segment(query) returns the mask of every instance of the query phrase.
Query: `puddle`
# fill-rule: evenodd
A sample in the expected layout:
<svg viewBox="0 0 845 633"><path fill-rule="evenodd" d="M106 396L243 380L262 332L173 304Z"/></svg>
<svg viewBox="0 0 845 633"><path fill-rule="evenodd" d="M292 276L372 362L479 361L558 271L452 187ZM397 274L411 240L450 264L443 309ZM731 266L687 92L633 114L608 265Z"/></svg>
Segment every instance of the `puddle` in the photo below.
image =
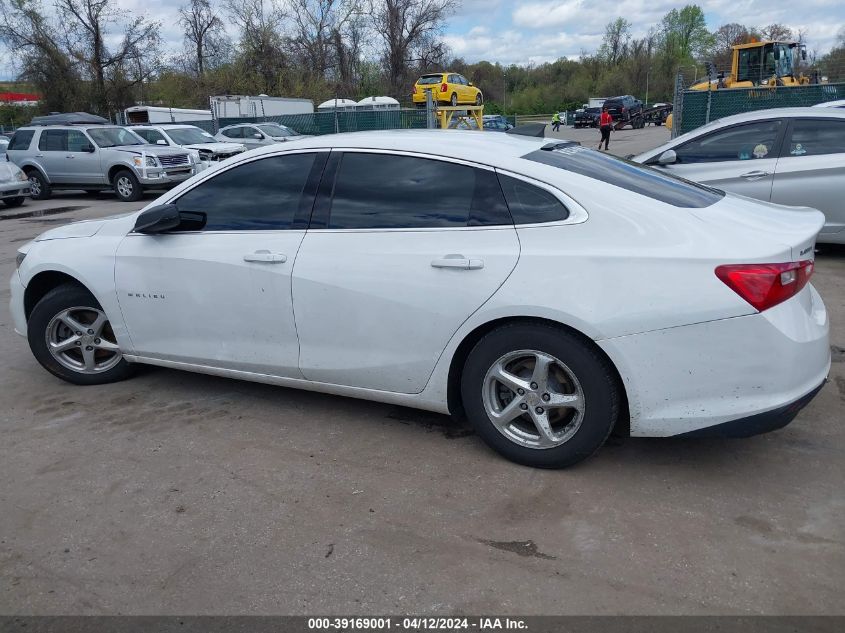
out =
<svg viewBox="0 0 845 633"><path fill-rule="evenodd" d="M26 211L8 214L0 214L0 220L32 218L38 218L46 216L50 216L69 212L87 208L86 206L65 206L61 207L58 207L46 209L41 209L30 211Z"/></svg>

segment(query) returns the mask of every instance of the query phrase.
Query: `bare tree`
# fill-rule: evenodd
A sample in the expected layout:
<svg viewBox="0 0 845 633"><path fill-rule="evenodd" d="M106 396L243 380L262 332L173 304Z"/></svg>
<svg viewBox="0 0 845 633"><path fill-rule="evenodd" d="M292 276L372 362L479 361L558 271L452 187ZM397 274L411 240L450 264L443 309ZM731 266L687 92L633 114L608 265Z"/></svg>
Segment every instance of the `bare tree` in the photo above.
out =
<svg viewBox="0 0 845 633"><path fill-rule="evenodd" d="M785 25L776 23L761 28L761 36L764 40L787 41L791 41L795 39L795 35L791 29Z"/></svg>
<svg viewBox="0 0 845 633"><path fill-rule="evenodd" d="M289 66L284 44L283 35L285 28L285 12L276 0L227 0L225 5L231 19L240 30L239 53L239 63L245 74L257 77L262 91L271 91L278 84L278 78Z"/></svg>
<svg viewBox="0 0 845 633"><path fill-rule="evenodd" d="M190 49L193 69L197 76L202 79L209 60L219 59L228 43L223 22L209 0L190 0L189 4L180 8L180 24L183 28L186 48Z"/></svg>
<svg viewBox="0 0 845 633"><path fill-rule="evenodd" d="M622 17L618 17L606 25L604 39L599 52L599 56L612 66L616 65L620 62L627 56L631 35L631 23Z"/></svg>
<svg viewBox="0 0 845 633"><path fill-rule="evenodd" d="M118 9L113 5L112 0L56 0L60 20L65 29L64 45L70 56L84 68L92 83L92 105L102 113L108 113L112 108L122 106L129 98L128 91L133 86L151 77L155 70L160 42L158 32L160 24ZM122 28L123 34L117 45L111 48L106 42L111 38L110 29Z"/></svg>
<svg viewBox="0 0 845 633"><path fill-rule="evenodd" d="M409 64L416 59L424 62L432 57L432 53L442 54L442 44L434 37L441 32L445 21L457 5L456 0L374 0L371 12L373 26L384 41L386 48L384 56L389 86L395 95L401 94L408 79Z"/></svg>

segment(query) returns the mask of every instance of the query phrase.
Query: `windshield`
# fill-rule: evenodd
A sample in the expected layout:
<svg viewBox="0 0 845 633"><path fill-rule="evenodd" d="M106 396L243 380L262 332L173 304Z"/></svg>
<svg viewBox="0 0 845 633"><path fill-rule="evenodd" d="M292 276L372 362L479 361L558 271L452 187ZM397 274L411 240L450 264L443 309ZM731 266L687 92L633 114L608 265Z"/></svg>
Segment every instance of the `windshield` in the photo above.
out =
<svg viewBox="0 0 845 633"><path fill-rule="evenodd" d="M88 128L87 132L99 147L104 148L129 145L139 145L146 144L146 141L130 130L125 128L115 127L113 128Z"/></svg>
<svg viewBox="0 0 845 633"><path fill-rule="evenodd" d="M256 126L265 134L272 137L285 137L298 135L297 133L287 127L276 124L261 124Z"/></svg>
<svg viewBox="0 0 845 633"><path fill-rule="evenodd" d="M684 208L703 208L716 203L724 197L724 192L689 181L643 165L573 144L561 144L557 147L549 150L543 149L529 153L521 158L552 166L595 179L674 206Z"/></svg>
<svg viewBox="0 0 845 633"><path fill-rule="evenodd" d="M177 145L212 143L216 142L213 136L197 127L187 127L183 128L166 129L165 132Z"/></svg>

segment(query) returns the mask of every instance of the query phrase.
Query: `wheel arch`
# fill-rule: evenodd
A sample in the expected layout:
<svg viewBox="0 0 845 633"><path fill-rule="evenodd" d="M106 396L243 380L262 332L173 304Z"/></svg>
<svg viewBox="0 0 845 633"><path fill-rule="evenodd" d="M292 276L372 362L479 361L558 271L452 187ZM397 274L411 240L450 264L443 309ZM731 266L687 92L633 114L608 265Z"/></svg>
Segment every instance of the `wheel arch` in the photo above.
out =
<svg viewBox="0 0 845 633"><path fill-rule="evenodd" d="M457 418L464 419L465 415L461 394L460 381L462 371L471 350L486 334L504 325L517 324L529 324L549 326L574 335L603 358L612 369L620 395L620 412L612 434L618 436L628 436L630 432L630 416L626 386L616 365L606 352L584 333L564 323L543 317L507 316L491 320L477 326L465 335L455 350L450 361L447 379L447 404L450 414Z"/></svg>
<svg viewBox="0 0 845 633"><path fill-rule="evenodd" d="M41 176L47 183L51 183L50 177L46 174L45 170L35 163L27 162L20 166L20 169L28 176L30 176L31 172L38 172Z"/></svg>
<svg viewBox="0 0 845 633"><path fill-rule="evenodd" d="M91 292L89 288L78 279L67 273L56 270L46 270L38 273L29 281L24 291L24 310L27 321L29 320L32 311L39 301L50 291L62 285L68 284L72 284Z"/></svg>
<svg viewBox="0 0 845 633"><path fill-rule="evenodd" d="M116 176L119 172L124 171L128 171L134 175L135 175L134 170L128 165L122 163L118 163L118 164L111 166L108 171L108 182L113 184Z"/></svg>

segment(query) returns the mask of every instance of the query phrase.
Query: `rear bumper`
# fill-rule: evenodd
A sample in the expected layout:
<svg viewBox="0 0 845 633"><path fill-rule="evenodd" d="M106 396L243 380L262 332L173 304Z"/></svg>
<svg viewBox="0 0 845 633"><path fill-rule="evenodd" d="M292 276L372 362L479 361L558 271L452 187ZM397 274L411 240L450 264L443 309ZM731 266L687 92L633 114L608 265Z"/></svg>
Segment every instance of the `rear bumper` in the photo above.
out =
<svg viewBox="0 0 845 633"><path fill-rule="evenodd" d="M795 401L768 412L761 413L682 434L683 437L745 438L773 431L787 426L797 415L819 392L826 383L823 382L813 390Z"/></svg>
<svg viewBox="0 0 845 633"><path fill-rule="evenodd" d="M632 436L666 437L679 435L706 434L711 428L715 434L751 435L761 432L755 427L766 424L766 416L782 419L784 412L818 388L827 377L830 365L829 328L828 316L821 298L809 284L795 297L765 312L597 341L620 371L628 396ZM751 427L746 433L740 429L745 425Z"/></svg>

